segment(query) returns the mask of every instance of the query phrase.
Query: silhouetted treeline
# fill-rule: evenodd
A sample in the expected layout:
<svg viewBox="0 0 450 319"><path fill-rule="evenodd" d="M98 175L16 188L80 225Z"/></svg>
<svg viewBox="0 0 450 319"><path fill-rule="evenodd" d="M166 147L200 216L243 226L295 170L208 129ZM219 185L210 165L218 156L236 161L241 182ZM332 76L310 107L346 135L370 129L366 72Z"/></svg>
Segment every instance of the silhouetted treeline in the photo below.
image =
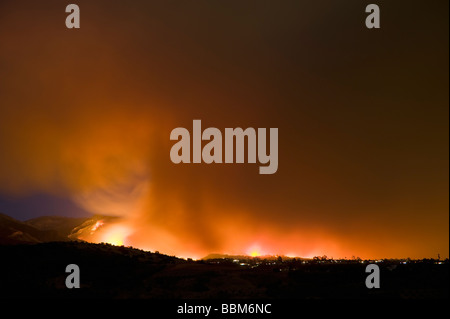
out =
<svg viewBox="0 0 450 319"><path fill-rule="evenodd" d="M206 298L228 298L232 299L251 298L449 298L449 262L438 264L436 260L412 261L407 263L396 261L379 263L381 274L381 289L368 289L365 285L366 274L365 271L366 263L359 261L338 262L326 260L313 260L309 263L299 259L284 260L280 258L268 260L250 259L253 263L229 260L206 260L199 261L185 260L156 253L147 252L137 249L101 244L93 244L81 242L54 242L31 245L0 246L0 297L5 298L144 298L175 299ZM64 281L68 275L64 270L68 264L77 264L80 268L81 289L67 289Z"/></svg>

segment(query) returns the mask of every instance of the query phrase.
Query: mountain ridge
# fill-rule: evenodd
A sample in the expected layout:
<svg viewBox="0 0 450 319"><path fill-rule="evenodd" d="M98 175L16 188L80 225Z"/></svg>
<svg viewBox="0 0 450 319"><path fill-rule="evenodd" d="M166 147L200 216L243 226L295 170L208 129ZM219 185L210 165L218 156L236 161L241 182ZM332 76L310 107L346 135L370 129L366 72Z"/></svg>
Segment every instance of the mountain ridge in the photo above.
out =
<svg viewBox="0 0 450 319"><path fill-rule="evenodd" d="M57 231L53 230L41 230L29 225L25 222L18 221L12 217L2 213L0 213L0 244L6 245L10 244L31 243L39 243L53 241L65 241L64 237L59 235Z"/></svg>

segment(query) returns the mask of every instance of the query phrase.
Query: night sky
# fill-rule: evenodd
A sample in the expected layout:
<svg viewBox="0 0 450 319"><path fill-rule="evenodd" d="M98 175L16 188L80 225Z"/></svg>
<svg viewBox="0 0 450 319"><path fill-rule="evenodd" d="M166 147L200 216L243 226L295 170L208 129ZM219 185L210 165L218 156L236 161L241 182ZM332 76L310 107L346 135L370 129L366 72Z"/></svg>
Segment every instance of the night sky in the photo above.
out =
<svg viewBox="0 0 450 319"><path fill-rule="evenodd" d="M449 1L375 1L381 7L381 29L371 31L365 27L367 1L81 1L74 1L81 8L81 29L66 29L64 1L0 1L0 212L22 220L44 215L83 217L92 214L121 215L128 229L127 242L135 246L178 255L201 257L211 252L287 254L307 257L324 254L330 257L399 258L449 257L449 151L449 90ZM178 126L192 131L192 120L201 118L203 128L279 128L279 167L274 175L258 175L258 164L173 164L170 160L170 132Z"/></svg>

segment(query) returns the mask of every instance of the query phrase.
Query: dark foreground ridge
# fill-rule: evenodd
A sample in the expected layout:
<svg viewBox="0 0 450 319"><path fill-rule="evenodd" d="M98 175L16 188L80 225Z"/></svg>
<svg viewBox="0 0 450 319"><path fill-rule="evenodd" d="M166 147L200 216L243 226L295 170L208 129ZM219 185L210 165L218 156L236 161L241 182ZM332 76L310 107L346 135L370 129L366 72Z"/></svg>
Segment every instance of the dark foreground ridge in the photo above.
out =
<svg viewBox="0 0 450 319"><path fill-rule="evenodd" d="M365 283L365 264L359 261L350 261L341 263L319 260L306 263L300 260L255 261L246 263L223 259L192 261L126 247L71 241L20 245L8 245L0 246L0 298L146 298L169 299L226 299L267 298L271 299L296 298L367 298L449 298L449 262L438 263L432 260L403 263L385 261L379 264L381 272L381 289L367 289ZM80 268L81 289L67 289L64 281L68 275L65 270L68 264L77 264Z"/></svg>

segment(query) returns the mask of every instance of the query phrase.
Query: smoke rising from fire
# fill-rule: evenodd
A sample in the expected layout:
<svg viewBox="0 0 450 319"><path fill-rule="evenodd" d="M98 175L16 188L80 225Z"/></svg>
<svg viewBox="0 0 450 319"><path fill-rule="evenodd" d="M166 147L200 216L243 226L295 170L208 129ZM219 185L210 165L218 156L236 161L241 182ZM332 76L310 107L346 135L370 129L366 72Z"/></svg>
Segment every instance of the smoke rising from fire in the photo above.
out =
<svg viewBox="0 0 450 319"><path fill-rule="evenodd" d="M110 241L181 256L201 257L212 252L236 254L246 253L341 257L359 256L365 258L407 257L418 258L448 255L448 96L448 33L441 31L439 22L447 28L446 16L440 21L438 12L422 10L420 19L431 22L416 26L402 21L392 23L391 33L369 41L359 26L361 13L350 5L342 12L340 3L324 8L296 1L280 6L236 2L226 9L218 2L176 3L136 1L131 5L107 1L80 1L83 28L70 33L64 25L65 11L58 1L1 1L0 9L0 193L21 197L38 191L70 199L91 213L118 216L117 223L100 226L93 234L95 241ZM191 128L193 119L201 119L206 127L278 127L280 167L275 175L261 176L248 164L216 165L175 165L170 160L170 131L177 127ZM389 55L384 47L390 47L398 56ZM332 31L324 27L323 21L335 26Z"/></svg>

